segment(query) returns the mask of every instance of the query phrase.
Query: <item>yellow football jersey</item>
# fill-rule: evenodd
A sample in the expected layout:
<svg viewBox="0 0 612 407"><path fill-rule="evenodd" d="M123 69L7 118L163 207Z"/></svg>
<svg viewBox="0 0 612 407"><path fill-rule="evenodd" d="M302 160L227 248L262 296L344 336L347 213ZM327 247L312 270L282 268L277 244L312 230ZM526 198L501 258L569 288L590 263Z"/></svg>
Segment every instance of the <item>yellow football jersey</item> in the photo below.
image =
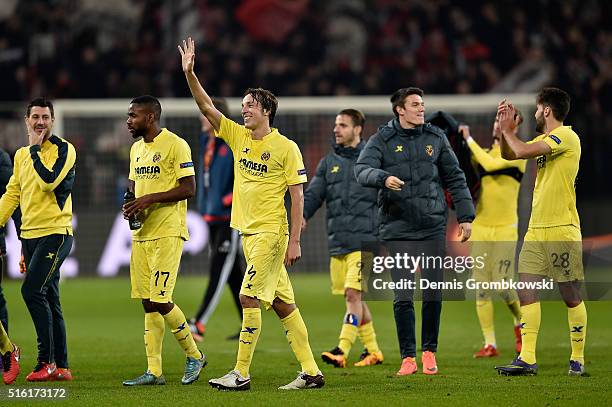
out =
<svg viewBox="0 0 612 407"><path fill-rule="evenodd" d="M168 191L179 186L178 179L195 175L190 148L186 141L175 134L163 128L151 143L146 143L141 139L133 144L130 153L130 168L129 179L135 182L135 197L139 197L148 194ZM188 240L189 236L186 222L187 200L168 203L155 203L138 215L143 224L140 229L133 231L133 239L137 241L143 241L175 236Z"/></svg>
<svg viewBox="0 0 612 407"><path fill-rule="evenodd" d="M494 145L488 152L481 148L476 141L471 140L468 145L473 155L473 160L482 167L480 194L476 208L476 217L473 225L501 226L506 225L518 225L517 207L520 184L520 178L525 171L526 165L526 160L506 160L501 157L501 150L499 145Z"/></svg>
<svg viewBox="0 0 612 407"><path fill-rule="evenodd" d="M252 234L262 232L278 233L279 226L288 224L286 210L284 204L284 197L289 185L295 185L307 182L306 174L301 153L296 143L284 136L274 129L260 141L252 139L250 130L223 116L221 120L220 128L216 135L225 140L232 150L235 158L234 163L234 194L231 218L231 226L244 234Z"/></svg>
<svg viewBox="0 0 612 407"><path fill-rule="evenodd" d="M537 157L537 174L532 203L532 211L529 226L531 228L539 228L566 225L573 225L580 228L580 223L576 205L575 185L581 153L580 139L570 126L561 126L551 131L548 136L542 134L528 143L543 141L550 146L552 153Z"/></svg>

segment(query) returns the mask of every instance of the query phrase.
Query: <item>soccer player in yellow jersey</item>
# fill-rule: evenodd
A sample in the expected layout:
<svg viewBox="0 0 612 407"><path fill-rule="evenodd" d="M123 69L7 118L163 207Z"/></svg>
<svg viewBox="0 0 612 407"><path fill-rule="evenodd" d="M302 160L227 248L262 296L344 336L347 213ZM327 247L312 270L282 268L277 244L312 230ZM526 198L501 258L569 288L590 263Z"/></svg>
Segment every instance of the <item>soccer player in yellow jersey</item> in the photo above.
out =
<svg viewBox="0 0 612 407"><path fill-rule="evenodd" d="M134 379L122 382L125 386L148 385L162 385L166 382L162 374L162 346L166 322L187 357L181 384L190 384L198 379L201 370L206 364L205 357L198 349L192 336L184 314L172 298L182 253L183 244L189 237L186 221L187 199L195 195L195 173L190 148L185 140L164 128L160 128L161 105L156 98L146 95L132 99L128 111L127 126L134 139L141 138L133 144L130 153L130 190L134 192L136 199L124 205L123 209L126 219L137 215L143 226L133 231L132 250L130 265L131 297L141 299L145 313L145 328L144 337L148 368L144 374Z"/></svg>
<svg viewBox="0 0 612 407"><path fill-rule="evenodd" d="M526 160L506 160L501 157L500 144L501 132L497 116L492 129L493 145L486 151L471 137L468 125L461 125L459 129L467 143L472 155L472 161L478 166L481 182L480 196L476 208L476 218L472 225L472 247L474 254L487 253L487 268L473 268L473 278L478 281L501 281L513 278L516 243L518 236L518 219L517 208L520 183L526 167ZM475 358L498 356L494 326L494 308L490 290L482 290L477 291L476 309L484 339L484 346L474 354ZM520 305L516 291L511 289L497 291L508 307L514 318L515 349L518 354L521 349L520 316ZM523 120L522 115L517 111L517 121L520 126ZM519 126L513 129L515 136L518 132Z"/></svg>
<svg viewBox="0 0 612 407"><path fill-rule="evenodd" d="M277 109L277 100L271 92L260 88L246 90L242 104L242 115L245 125L240 125L222 115L215 107L194 73L195 47L194 41L190 38L178 47L182 58L182 66L191 92L201 112L211 124L217 136L225 140L232 150L235 158L234 201L231 216L231 227L239 230L243 237L243 245L247 266L240 294L243 316L242 328L239 339L237 361L234 369L224 376L208 381L212 387L224 390L246 390L250 388L249 368L262 325L261 303L268 309L273 308L281 320L288 340L302 370L294 381L278 389L295 389L318 388L324 386L324 378L315 361L309 344L306 326L295 303L293 290L285 267L293 264L301 257L300 238L304 200L302 184L306 182L306 173L298 146L271 126ZM288 189L291 197L291 232L289 233L284 197Z"/></svg>
<svg viewBox="0 0 612 407"><path fill-rule="evenodd" d="M25 278L21 290L22 296L33 320L37 336L38 348L37 364L25 380L32 381L72 380L72 374L68 365L65 324L59 294L59 277L61 265L70 252L73 240L72 221L72 203L71 194L75 176L76 153L74 147L67 141L53 134L54 111L52 102L44 98L38 98L31 101L27 107L25 121L27 127L29 146L21 148L15 153L13 174L0 201L0 225L4 225L15 209L20 206L22 213L21 239L26 268Z"/></svg>
<svg viewBox="0 0 612 407"><path fill-rule="evenodd" d="M563 123L570 109L570 97L565 91L555 88L543 88L536 98L536 130L541 134L526 144L514 135L516 108L506 100L500 103L498 111L503 138L501 144L502 157L509 159L537 158L537 174L532 204L530 223L519 258L519 277L521 281L532 282L541 280L545 276L557 282L562 297L568 308L568 319L571 344L571 354L569 364L569 375L581 376L585 374L584 363L584 352L587 324L587 312L580 294L580 287L584 277L582 261L582 239L576 203L575 185L581 152L580 139L570 126ZM540 306L536 289L519 290L521 314L522 349L519 356L508 365L495 367L502 375L533 375L537 373L536 354L536 343L541 319Z"/></svg>

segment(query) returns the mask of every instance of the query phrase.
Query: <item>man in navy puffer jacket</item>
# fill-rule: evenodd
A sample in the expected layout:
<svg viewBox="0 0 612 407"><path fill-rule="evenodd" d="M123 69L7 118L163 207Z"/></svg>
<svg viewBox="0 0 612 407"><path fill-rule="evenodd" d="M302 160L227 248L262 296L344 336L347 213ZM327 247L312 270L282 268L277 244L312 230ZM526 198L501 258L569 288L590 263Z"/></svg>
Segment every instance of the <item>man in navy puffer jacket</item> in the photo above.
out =
<svg viewBox="0 0 612 407"><path fill-rule="evenodd" d="M467 186L465 176L443 130L424 121L425 109L422 89L412 87L399 89L391 97L394 119L379 128L377 133L369 139L355 166L355 174L361 185L379 188L380 240L388 242L411 242L409 250L420 256L425 250L425 255L444 257L448 207L445 198L444 189L448 189L454 204L462 241L469 239L475 212L470 192ZM412 293L395 290L394 314L402 362L398 375L409 375L417 372L416 354L415 315ZM438 369L435 357L437 350L442 298L440 288L423 290L422 324L422 353L423 374L438 374ZM443 281L442 268L432 266L419 270L423 280L438 282Z"/></svg>
<svg viewBox="0 0 612 407"><path fill-rule="evenodd" d="M369 308L362 299L361 274L362 259L361 252L362 242L376 240L378 226L377 217L377 189L364 187L357 182L354 173L354 165L365 144L361 139L365 117L360 111L353 109L346 109L339 112L335 120L333 150L320 161L315 176L305 191L304 200L304 225L326 201L327 217L328 247L331 257L330 266L332 294L345 296L347 311L343 321L338 346L322 355L324 361L337 367L345 367L350 350L358 335L366 349L355 366L368 366L382 363L383 355L378 346Z"/></svg>

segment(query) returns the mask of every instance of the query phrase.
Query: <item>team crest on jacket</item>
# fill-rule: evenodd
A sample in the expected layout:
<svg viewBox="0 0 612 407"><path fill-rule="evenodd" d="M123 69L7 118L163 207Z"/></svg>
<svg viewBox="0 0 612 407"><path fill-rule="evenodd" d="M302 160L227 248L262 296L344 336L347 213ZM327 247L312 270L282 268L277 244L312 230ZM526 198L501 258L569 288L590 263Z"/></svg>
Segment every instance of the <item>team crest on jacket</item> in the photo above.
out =
<svg viewBox="0 0 612 407"><path fill-rule="evenodd" d="M331 173L335 173L339 172L340 168L340 166L336 165L334 165L331 170Z"/></svg>
<svg viewBox="0 0 612 407"><path fill-rule="evenodd" d="M153 157L152 160L154 163L158 162L161 158L161 153L157 152L156 152Z"/></svg>
<svg viewBox="0 0 612 407"><path fill-rule="evenodd" d="M271 155L269 151L266 151L261 154L261 159L264 161L268 161L270 159Z"/></svg>
<svg viewBox="0 0 612 407"><path fill-rule="evenodd" d="M426 153L430 156L434 155L433 154L433 147L432 145L428 145L425 147Z"/></svg>

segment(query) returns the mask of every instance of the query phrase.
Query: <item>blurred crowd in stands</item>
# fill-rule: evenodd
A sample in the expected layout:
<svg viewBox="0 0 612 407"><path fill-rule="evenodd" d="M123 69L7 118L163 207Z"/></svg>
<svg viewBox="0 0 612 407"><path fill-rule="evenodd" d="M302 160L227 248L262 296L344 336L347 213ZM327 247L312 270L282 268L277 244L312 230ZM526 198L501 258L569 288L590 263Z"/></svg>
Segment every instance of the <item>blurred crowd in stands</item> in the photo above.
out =
<svg viewBox="0 0 612 407"><path fill-rule="evenodd" d="M604 0L533 0L501 1L401 0L172 0L4 0L0 15L0 101L22 101L39 94L57 98L126 98L145 93L163 97L189 97L175 45L187 35L195 36L198 53L196 70L210 93L221 96L240 96L247 86L263 86L282 96L353 95L389 94L401 86L417 85L430 94L465 94L491 92L534 92L544 85L555 85L568 91L574 98L569 122L579 131L593 161L582 176L603 178L612 168L611 116L606 114L612 101L612 7Z"/></svg>

